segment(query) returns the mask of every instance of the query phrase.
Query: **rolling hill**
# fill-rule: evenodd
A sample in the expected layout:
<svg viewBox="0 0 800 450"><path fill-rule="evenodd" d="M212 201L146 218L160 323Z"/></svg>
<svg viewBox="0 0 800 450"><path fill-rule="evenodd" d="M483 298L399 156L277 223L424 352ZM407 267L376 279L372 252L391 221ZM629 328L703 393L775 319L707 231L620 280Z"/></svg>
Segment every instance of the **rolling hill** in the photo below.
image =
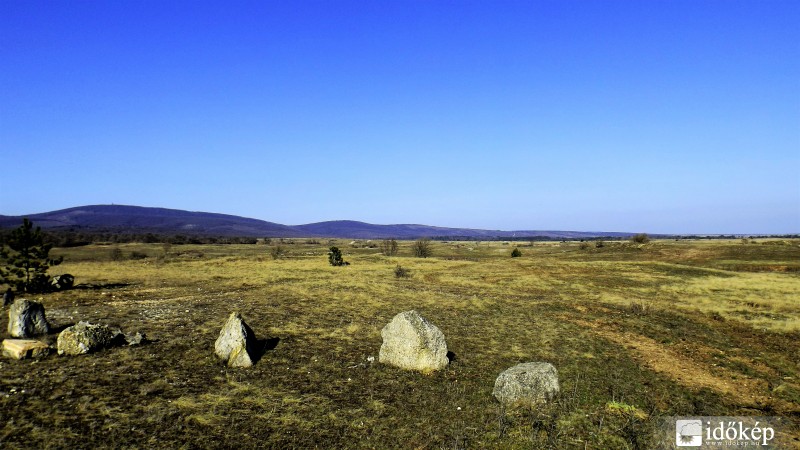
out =
<svg viewBox="0 0 800 450"><path fill-rule="evenodd" d="M545 231L526 230L520 231L485 230L462 228L451 228L412 224L380 225L348 220L330 221L301 225L291 226L261 220L230 215L159 208L121 205L90 205L22 216L0 216L0 229L17 227L25 216L46 230L69 230L87 232L145 233L214 236L281 237L317 237L363 239L379 239L383 238L414 239L422 237L440 237L474 239L544 238L567 239L602 237L628 237L633 233L607 232Z"/></svg>

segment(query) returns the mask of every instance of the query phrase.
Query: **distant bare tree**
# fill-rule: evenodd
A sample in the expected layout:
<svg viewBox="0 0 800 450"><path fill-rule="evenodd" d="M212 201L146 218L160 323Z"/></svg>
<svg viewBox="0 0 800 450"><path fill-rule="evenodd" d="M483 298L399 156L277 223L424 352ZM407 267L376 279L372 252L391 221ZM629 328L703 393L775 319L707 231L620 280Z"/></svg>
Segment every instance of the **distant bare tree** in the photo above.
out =
<svg viewBox="0 0 800 450"><path fill-rule="evenodd" d="M394 239L389 240L382 240L380 244L380 249L382 254L386 256L393 256L397 254L398 250L398 242Z"/></svg>
<svg viewBox="0 0 800 450"><path fill-rule="evenodd" d="M432 255L431 240L427 238L423 238L416 240L412 246L412 251L415 257L426 258Z"/></svg>

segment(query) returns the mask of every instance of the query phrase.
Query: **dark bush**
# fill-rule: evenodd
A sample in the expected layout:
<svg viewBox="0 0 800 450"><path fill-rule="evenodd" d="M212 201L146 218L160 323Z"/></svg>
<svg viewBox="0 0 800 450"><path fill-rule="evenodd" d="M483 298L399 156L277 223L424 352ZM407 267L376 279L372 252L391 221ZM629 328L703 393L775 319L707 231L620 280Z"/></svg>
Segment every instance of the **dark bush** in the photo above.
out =
<svg viewBox="0 0 800 450"><path fill-rule="evenodd" d="M511 257L513 258L520 257L522 256L522 252L519 250L520 249L515 247L511 253Z"/></svg>
<svg viewBox="0 0 800 450"><path fill-rule="evenodd" d="M649 236L645 233L640 233L631 237L631 241L635 243L641 244L648 243L650 240Z"/></svg>

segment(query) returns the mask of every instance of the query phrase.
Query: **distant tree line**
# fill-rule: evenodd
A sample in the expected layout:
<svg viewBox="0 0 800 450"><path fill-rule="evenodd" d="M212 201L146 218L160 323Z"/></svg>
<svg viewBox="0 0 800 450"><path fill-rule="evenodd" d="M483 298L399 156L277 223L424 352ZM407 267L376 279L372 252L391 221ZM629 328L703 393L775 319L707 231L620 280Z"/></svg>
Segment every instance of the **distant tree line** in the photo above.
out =
<svg viewBox="0 0 800 450"><path fill-rule="evenodd" d="M55 247L75 247L98 243L111 243L115 244L126 243L166 243L175 245L194 244L256 244L259 240L254 237L208 236L145 233L95 232L78 231L42 230L44 242ZM5 242L10 236L12 230L1 230L0 235L0 243Z"/></svg>
<svg viewBox="0 0 800 450"><path fill-rule="evenodd" d="M42 235L45 243L57 247L74 247L88 245L94 243L109 243L113 244L130 243L167 243L175 245L194 244L256 244L259 240L254 237L211 236L128 232L112 231L89 231L68 229L70 230L42 230ZM620 241L629 240L631 236L602 236L587 238L576 237L572 238L539 236L517 237L476 237L454 236L437 236L426 238L435 241L497 241L528 242L539 241L543 242L562 241ZM705 239L709 240L718 239L740 239L744 237L765 239L772 238L795 239L800 237L799 233L786 235L718 235L712 236L690 235L649 235L655 239L669 239L692 240ZM387 239L381 242L380 246L383 254L392 255L397 253L396 241ZM12 233L11 229L0 230L0 244L6 241ZM272 242L268 236L262 240L267 243ZM306 243L319 243L313 240Z"/></svg>

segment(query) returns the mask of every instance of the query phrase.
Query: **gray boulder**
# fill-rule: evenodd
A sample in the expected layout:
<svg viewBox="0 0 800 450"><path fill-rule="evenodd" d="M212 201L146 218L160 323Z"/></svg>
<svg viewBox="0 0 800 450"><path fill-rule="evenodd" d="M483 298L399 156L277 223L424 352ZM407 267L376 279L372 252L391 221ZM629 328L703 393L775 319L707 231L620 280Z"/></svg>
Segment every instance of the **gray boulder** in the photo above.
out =
<svg viewBox="0 0 800 450"><path fill-rule="evenodd" d="M94 352L124 343L124 337L119 330L113 330L105 325L97 325L82 321L77 324L62 331L57 338L57 350L59 355L78 355Z"/></svg>
<svg viewBox="0 0 800 450"><path fill-rule="evenodd" d="M24 299L18 299L12 304L9 310L9 315L8 332L12 337L21 338L27 338L39 335L44 335L49 333L50 328L45 316L45 311L43 305L37 302Z"/></svg>
<svg viewBox="0 0 800 450"><path fill-rule="evenodd" d="M427 374L445 368L449 362L447 346L444 335L436 326L430 323L415 311L411 310L397 314L381 331L383 342L379 352L379 362L410 370L416 370Z"/></svg>
<svg viewBox="0 0 800 450"><path fill-rule="evenodd" d="M233 312L221 329L219 336L215 343L215 352L218 357L225 361L229 367L251 367L254 363L254 350L256 342L255 334L243 320L241 316L238 312Z"/></svg>
<svg viewBox="0 0 800 450"><path fill-rule="evenodd" d="M532 406L545 403L555 397L559 392L558 374L553 364L542 362L531 362L516 365L501 373L496 380L493 392L494 397L503 404L507 406Z"/></svg>

